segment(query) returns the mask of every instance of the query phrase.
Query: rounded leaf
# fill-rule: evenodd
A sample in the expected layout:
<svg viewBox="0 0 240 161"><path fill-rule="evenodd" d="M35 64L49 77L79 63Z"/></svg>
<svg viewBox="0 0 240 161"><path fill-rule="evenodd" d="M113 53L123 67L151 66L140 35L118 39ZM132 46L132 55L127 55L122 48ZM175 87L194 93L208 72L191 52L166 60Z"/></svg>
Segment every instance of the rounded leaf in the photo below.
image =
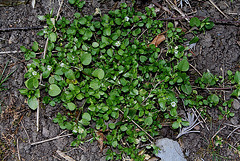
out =
<svg viewBox="0 0 240 161"><path fill-rule="evenodd" d="M81 63L84 65L89 65L91 63L92 59L92 58L91 54L87 53L83 53L85 54L82 54L81 59Z"/></svg>
<svg viewBox="0 0 240 161"><path fill-rule="evenodd" d="M189 67L189 64L187 60L185 59L183 59L180 63L179 61L178 68L180 71L188 71Z"/></svg>
<svg viewBox="0 0 240 161"><path fill-rule="evenodd" d="M70 111L71 111L75 110L76 106L74 103L70 102L71 103L67 103L67 106Z"/></svg>
<svg viewBox="0 0 240 161"><path fill-rule="evenodd" d="M84 113L82 116L82 118L88 120L86 121L91 121L91 117L89 113Z"/></svg>
<svg viewBox="0 0 240 161"><path fill-rule="evenodd" d="M99 46L99 43L95 42L93 42L92 45L95 49L96 48Z"/></svg>
<svg viewBox="0 0 240 161"><path fill-rule="evenodd" d="M192 93L192 89L191 85L183 84L185 85L181 85L181 88L184 93L188 95L190 95Z"/></svg>
<svg viewBox="0 0 240 161"><path fill-rule="evenodd" d="M99 79L103 79L105 74L103 70L101 69L98 69L94 70L92 74L94 77L98 77Z"/></svg>
<svg viewBox="0 0 240 161"><path fill-rule="evenodd" d="M144 120L144 121L146 125L150 126L153 122L153 121L152 117L149 117Z"/></svg>
<svg viewBox="0 0 240 161"><path fill-rule="evenodd" d="M55 96L59 95L61 93L61 89L55 84L51 84L48 92L50 96L54 97Z"/></svg>
<svg viewBox="0 0 240 161"><path fill-rule="evenodd" d="M39 103L36 97L34 96L28 99L28 103L29 107L33 110L35 110L39 107Z"/></svg>
<svg viewBox="0 0 240 161"><path fill-rule="evenodd" d="M69 69L65 74L66 78L71 79L69 80L74 80L75 78L75 76L73 70Z"/></svg>
<svg viewBox="0 0 240 161"><path fill-rule="evenodd" d="M49 36L49 38L51 42L55 42L57 38L57 37L56 33L54 33L52 32Z"/></svg>

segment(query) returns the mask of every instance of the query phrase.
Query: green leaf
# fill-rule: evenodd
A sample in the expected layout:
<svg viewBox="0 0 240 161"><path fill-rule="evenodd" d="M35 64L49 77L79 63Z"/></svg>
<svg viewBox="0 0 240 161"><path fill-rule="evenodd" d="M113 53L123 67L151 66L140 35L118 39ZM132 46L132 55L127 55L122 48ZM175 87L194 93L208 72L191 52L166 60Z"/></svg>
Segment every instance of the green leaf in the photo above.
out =
<svg viewBox="0 0 240 161"><path fill-rule="evenodd" d="M39 103L37 98L34 96L32 98L31 96L28 100L28 104L29 106L32 110L36 110L39 106Z"/></svg>
<svg viewBox="0 0 240 161"><path fill-rule="evenodd" d="M81 63L84 65L89 65L91 63L92 59L92 58L91 54L85 52L85 53L82 54L81 59Z"/></svg>
<svg viewBox="0 0 240 161"><path fill-rule="evenodd" d="M113 129L117 126L113 123L109 123L108 126L110 129Z"/></svg>
<svg viewBox="0 0 240 161"><path fill-rule="evenodd" d="M69 80L74 80L75 79L75 75L72 69L69 69L65 74L66 78L71 79Z"/></svg>
<svg viewBox="0 0 240 161"><path fill-rule="evenodd" d="M42 73L43 78L48 78L51 72L52 71L47 70Z"/></svg>
<svg viewBox="0 0 240 161"><path fill-rule="evenodd" d="M194 17L190 19L190 26L193 27L195 27L193 26L199 27L201 23L199 19L196 17Z"/></svg>
<svg viewBox="0 0 240 161"><path fill-rule="evenodd" d="M213 94L209 96L210 101L214 103L213 104L215 107L219 102L219 97L215 94Z"/></svg>
<svg viewBox="0 0 240 161"><path fill-rule="evenodd" d="M185 59L183 59L180 63L179 61L178 68L180 71L188 71L189 67L189 64L187 60Z"/></svg>
<svg viewBox="0 0 240 161"><path fill-rule="evenodd" d="M209 22L205 25L206 29L210 30L211 29L214 27L214 23L210 21L211 22Z"/></svg>
<svg viewBox="0 0 240 161"><path fill-rule="evenodd" d="M45 16L40 15L38 16L37 16L40 21L44 21L45 20Z"/></svg>
<svg viewBox="0 0 240 161"><path fill-rule="evenodd" d="M240 95L240 89L237 89L233 91L231 95L232 96L239 97Z"/></svg>
<svg viewBox="0 0 240 161"><path fill-rule="evenodd" d="M75 0L69 0L69 1L70 4L74 4L75 2Z"/></svg>
<svg viewBox="0 0 240 161"><path fill-rule="evenodd" d="M148 58L145 56L140 56L140 60L141 62L145 62Z"/></svg>
<svg viewBox="0 0 240 161"><path fill-rule="evenodd" d="M191 85L184 84L180 86L182 87L181 88L184 93L188 95L190 95L192 93L192 89Z"/></svg>
<svg viewBox="0 0 240 161"><path fill-rule="evenodd" d="M234 81L238 84L240 84L240 72L238 71L237 70L234 76Z"/></svg>
<svg viewBox="0 0 240 161"><path fill-rule="evenodd" d="M61 93L61 89L55 84L51 84L49 88L49 92L48 90L49 95L53 97L59 95Z"/></svg>
<svg viewBox="0 0 240 161"><path fill-rule="evenodd" d="M80 93L75 97L79 100L82 100L84 97L84 95Z"/></svg>
<svg viewBox="0 0 240 161"><path fill-rule="evenodd" d="M115 149L117 147L118 143L116 140L112 142L112 145Z"/></svg>
<svg viewBox="0 0 240 161"><path fill-rule="evenodd" d="M153 121L152 117L147 117L144 121L145 124L149 126L153 123Z"/></svg>
<svg viewBox="0 0 240 161"><path fill-rule="evenodd" d="M139 17L138 16L134 16L133 18L133 22L138 22L139 21Z"/></svg>
<svg viewBox="0 0 240 161"><path fill-rule="evenodd" d="M111 28L107 28L103 30L103 35L106 36L110 36L111 34Z"/></svg>
<svg viewBox="0 0 240 161"><path fill-rule="evenodd" d="M91 30L89 29L87 29L84 34L83 39L83 40L87 40L91 38L93 34Z"/></svg>
<svg viewBox="0 0 240 161"><path fill-rule="evenodd" d="M82 25L86 24L87 20L85 17L83 17L79 19L79 23Z"/></svg>
<svg viewBox="0 0 240 161"><path fill-rule="evenodd" d="M90 84L90 88L93 88L91 89L96 90L100 88L100 85L98 80L96 79L95 79L91 81Z"/></svg>
<svg viewBox="0 0 240 161"><path fill-rule="evenodd" d="M173 121L172 128L175 129L179 128L179 122L175 121L174 123Z"/></svg>
<svg viewBox="0 0 240 161"><path fill-rule="evenodd" d="M31 78L26 81L25 80L25 84L27 88L32 90L38 88L39 82L37 78L35 77L33 77Z"/></svg>
<svg viewBox="0 0 240 161"><path fill-rule="evenodd" d="M115 22L117 25L121 25L122 23L122 19L118 18L117 19L116 17Z"/></svg>
<svg viewBox="0 0 240 161"><path fill-rule="evenodd" d="M127 126L126 125L122 125L120 128L121 131L126 131L127 130Z"/></svg>
<svg viewBox="0 0 240 161"><path fill-rule="evenodd" d="M82 116L82 118L88 120L86 121L91 121L91 117L89 113L84 113Z"/></svg>
<svg viewBox="0 0 240 161"><path fill-rule="evenodd" d="M176 117L177 115L177 108L171 108L170 113L171 116Z"/></svg>
<svg viewBox="0 0 240 161"><path fill-rule="evenodd" d="M94 77L98 77L99 79L103 79L104 77L104 71L101 69L98 69L94 70L92 74Z"/></svg>
<svg viewBox="0 0 240 161"><path fill-rule="evenodd" d="M57 38L57 37L56 33L52 33L54 32L50 33L49 38L49 39L51 42L55 42Z"/></svg>
<svg viewBox="0 0 240 161"><path fill-rule="evenodd" d="M138 28L132 32L132 35L135 36L139 35L141 33L141 29L139 28Z"/></svg>
<svg viewBox="0 0 240 161"><path fill-rule="evenodd" d="M39 47L38 48L38 43L35 41L33 44L32 48L35 53L37 51Z"/></svg>
<svg viewBox="0 0 240 161"><path fill-rule="evenodd" d="M95 42L93 42L92 45L95 49L96 48L99 46L99 43Z"/></svg>
<svg viewBox="0 0 240 161"><path fill-rule="evenodd" d="M76 18L80 18L81 16L81 14L77 12L77 13L74 14L74 15Z"/></svg>
<svg viewBox="0 0 240 161"><path fill-rule="evenodd" d="M111 48L107 50L107 54L111 57L113 56L113 49Z"/></svg>
<svg viewBox="0 0 240 161"><path fill-rule="evenodd" d="M29 90L27 89L19 89L20 94L25 95L27 95Z"/></svg>
<svg viewBox="0 0 240 161"><path fill-rule="evenodd" d="M85 126L87 126L91 123L89 121L83 118L83 120L82 118L80 122Z"/></svg>
<svg viewBox="0 0 240 161"><path fill-rule="evenodd" d="M67 106L70 111L71 111L75 110L76 106L74 103L70 102L71 103L67 103Z"/></svg>
<svg viewBox="0 0 240 161"><path fill-rule="evenodd" d="M200 39L196 36L190 40L189 44L197 43L199 40Z"/></svg>
<svg viewBox="0 0 240 161"><path fill-rule="evenodd" d="M26 52L27 50L24 46L20 46L20 50L23 52Z"/></svg>

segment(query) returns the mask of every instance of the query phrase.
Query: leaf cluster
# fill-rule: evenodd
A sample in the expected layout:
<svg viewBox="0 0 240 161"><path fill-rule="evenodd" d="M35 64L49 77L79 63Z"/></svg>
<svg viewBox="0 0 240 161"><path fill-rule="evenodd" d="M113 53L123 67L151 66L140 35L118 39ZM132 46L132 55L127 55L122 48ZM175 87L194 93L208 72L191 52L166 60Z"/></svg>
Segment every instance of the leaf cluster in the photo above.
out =
<svg viewBox="0 0 240 161"><path fill-rule="evenodd" d="M53 121L59 124L61 128L70 130L77 135L77 139L71 143L73 147L79 145L89 132L94 135L93 128L104 133L106 137L106 144L118 149L120 154L109 150L107 160L116 160L121 159L124 153L136 160L143 160L144 156L138 154L141 149L136 148L141 144L147 143L149 139L145 132L138 129L138 125L153 137L160 135L159 130L164 122L168 121L172 122L172 128L175 129L190 125L178 115L178 110L179 100L184 99L184 105L189 107L198 106L216 106L220 101L218 95L212 94L207 98L197 95L191 84L190 79L187 73L189 69L189 64L187 56L185 55L187 48L181 45L184 40L182 37L184 34L181 28L174 28L173 23L168 23L167 38L165 45L168 49L167 53L168 57L165 59L160 58L161 50L150 42L163 31L163 22L155 19L156 15L154 9L146 8L146 14L137 11L123 3L120 9L112 11L97 18L92 15L82 15L81 12L74 14L75 19L71 22L64 17L57 21L51 20L51 14L38 17L46 22L49 26L38 33L38 34L49 39L46 55L46 57L37 59L35 53L42 51L37 42L33 43L32 50L21 47L26 59L32 61L27 66L28 71L24 75L27 80L25 82L27 89L20 89L21 94L27 95L29 107L34 110L39 107L40 89L48 94L41 100L45 104L55 105L61 103L67 112L63 114L59 113ZM215 85L218 80L208 73L207 73L195 83L199 83L202 88ZM81 9L85 3L84 1L74 0L69 0L69 3ZM237 72L233 80L236 82L240 79ZM151 145L148 149L152 148L157 151L155 146ZM40 78L43 78L43 84L40 84ZM179 90L180 94L175 93L175 89ZM121 144L122 140L128 144L126 145ZM90 126L94 121L94 127Z"/></svg>

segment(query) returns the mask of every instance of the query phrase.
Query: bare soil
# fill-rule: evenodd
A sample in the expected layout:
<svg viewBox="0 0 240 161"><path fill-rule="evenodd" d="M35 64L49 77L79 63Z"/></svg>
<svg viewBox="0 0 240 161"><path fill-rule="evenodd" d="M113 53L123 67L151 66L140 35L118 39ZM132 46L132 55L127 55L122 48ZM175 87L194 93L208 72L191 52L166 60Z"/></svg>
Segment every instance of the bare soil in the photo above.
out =
<svg viewBox="0 0 240 161"><path fill-rule="evenodd" d="M29 48L35 40L43 47L46 40L36 35L41 29L29 29L23 30L15 29L17 30L4 31L0 30L0 52L7 52L0 54L0 72L2 71L7 61L10 61L6 71L7 74L16 69L17 69L5 84L7 89L0 92L0 103L2 112L0 120L0 160L27 160L47 160L51 161L64 160L57 152L57 150L63 152L70 157L76 160L86 161L105 160L105 155L108 147L103 148L105 149L101 153L98 144L95 140L93 143L87 142L75 148L70 147L70 142L74 140L74 136L64 137L32 146L29 144L69 133L60 129L58 125L53 123L52 120L56 115L59 110L59 106L53 107L48 106L40 109L40 131L36 132L36 111L31 111L26 104L26 98L19 93L18 89L24 88L24 74L26 71L26 66L28 62L24 60L24 53L13 51L19 51L20 46L25 46ZM239 26L228 23L222 23L226 18L208 1L199 0L197 1L190 1L191 7L184 3L183 12L188 13L194 12L190 16L209 17L217 21L213 29L199 35L200 40L193 51L195 55L191 59L191 64L195 66L201 73L208 70L214 74L225 76L228 69L234 72L240 68L240 46L238 42L240 39L240 33ZM236 114L233 118L218 120L218 116L219 112L216 106L207 111L208 115L207 119L203 126L199 126L200 133L193 133L185 135L178 140L186 156L189 161L198 160L240 160L240 153L236 149L228 147L237 147L239 143L239 136L240 130L237 130L228 137L234 128L225 124L225 122L239 127L240 110L230 109ZM7 28L39 26L43 26L46 24L38 20L37 16L48 14L52 9L55 16L61 2L56 0L37 0L34 10L30 4L26 4L10 7L8 6L0 8L0 29ZM232 20L239 20L240 8L240 1L234 0L231 4L230 0L225 0L221 1L216 1L216 5ZM99 7L103 13L118 7L113 0L102 3L96 0L92 0L87 2L83 12L86 14L90 14L94 13L96 7ZM76 9L70 5L64 0L60 15L72 19ZM168 127L164 127L161 131L162 137L167 137L175 140L178 132L173 130ZM216 147L213 143L212 139L216 134L224 139L223 147ZM151 2L143 3L138 2L137 9L141 10ZM162 6L169 7L165 1L161 1ZM169 14L162 14L163 18L167 18ZM228 100L230 91L225 92ZM184 20L180 20L184 23L187 24ZM87 139L91 140L91 136Z"/></svg>

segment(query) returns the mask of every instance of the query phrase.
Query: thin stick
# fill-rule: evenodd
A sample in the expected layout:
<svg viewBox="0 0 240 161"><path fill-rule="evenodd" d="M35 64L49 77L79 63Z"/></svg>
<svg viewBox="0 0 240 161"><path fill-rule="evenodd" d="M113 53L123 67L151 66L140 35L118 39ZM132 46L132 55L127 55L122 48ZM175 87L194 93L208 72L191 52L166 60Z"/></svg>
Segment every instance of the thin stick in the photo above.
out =
<svg viewBox="0 0 240 161"><path fill-rule="evenodd" d="M234 125L226 123L223 124L230 126L235 127L235 128L240 126L240 125Z"/></svg>
<svg viewBox="0 0 240 161"><path fill-rule="evenodd" d="M126 117L133 122L136 126L144 132L146 133L144 134L147 134L152 140L151 142L151 140L149 140L152 144L152 141L154 141L155 139L142 128L133 120L128 116ZM124 112L122 110L118 109L119 110L124 116Z"/></svg>
<svg viewBox="0 0 240 161"><path fill-rule="evenodd" d="M5 52L0 52L0 54L10 54L19 53L23 51L3 51Z"/></svg>
<svg viewBox="0 0 240 161"><path fill-rule="evenodd" d="M218 130L213 136L211 139L213 143L213 140L218 133L225 128L227 127L225 126L224 126Z"/></svg>
<svg viewBox="0 0 240 161"><path fill-rule="evenodd" d="M202 75L193 65L189 63L190 66L202 77Z"/></svg>
<svg viewBox="0 0 240 161"><path fill-rule="evenodd" d="M194 107L196 106L193 106L196 112L198 113L199 117L201 117L201 118L205 124L206 127L209 132L209 128L207 127L205 119L201 116L200 112Z"/></svg>
<svg viewBox="0 0 240 161"><path fill-rule="evenodd" d="M200 124L202 127L203 129L204 127L202 123L202 120L201 122L199 118L201 115L198 116L196 113L198 112L194 111L194 109L192 109L193 113L197 118L197 119L200 123Z"/></svg>
<svg viewBox="0 0 240 161"><path fill-rule="evenodd" d="M162 9L170 14L175 17L176 17L173 12L172 12L167 8L163 6L162 6L157 2L154 0L152 0L152 2L153 4L161 9Z"/></svg>
<svg viewBox="0 0 240 161"><path fill-rule="evenodd" d="M30 143L30 138L21 120L21 124L28 138L28 142Z"/></svg>
<svg viewBox="0 0 240 161"><path fill-rule="evenodd" d="M55 152L59 153L57 154L66 160L69 161L76 161L74 159L65 154L65 153L58 150Z"/></svg>
<svg viewBox="0 0 240 161"><path fill-rule="evenodd" d="M219 9L217 5L216 7L216 4L211 0L209 0L212 5L224 16L228 19L228 16Z"/></svg>
<svg viewBox="0 0 240 161"><path fill-rule="evenodd" d="M21 161L21 159L19 150L18 137L17 139L17 150L18 156L18 160Z"/></svg>
<svg viewBox="0 0 240 161"><path fill-rule="evenodd" d="M227 137L227 139L237 130L240 128L240 126L237 127L232 131L231 132Z"/></svg>
<svg viewBox="0 0 240 161"><path fill-rule="evenodd" d="M138 40L148 29L145 29L140 35L137 39Z"/></svg>
<svg viewBox="0 0 240 161"><path fill-rule="evenodd" d="M226 141L224 142L226 143L232 148L237 151L240 151L232 145Z"/></svg>
<svg viewBox="0 0 240 161"><path fill-rule="evenodd" d="M185 20L188 22L190 22L189 18L187 17L185 13L182 13L184 12L170 1L166 0L167 3L175 10L183 17L185 17Z"/></svg>
<svg viewBox="0 0 240 161"><path fill-rule="evenodd" d="M73 135L74 134L67 134L65 135L59 136L52 138L41 141L29 144L32 145L30 146L40 144L54 140L59 139L63 137L65 137Z"/></svg>

